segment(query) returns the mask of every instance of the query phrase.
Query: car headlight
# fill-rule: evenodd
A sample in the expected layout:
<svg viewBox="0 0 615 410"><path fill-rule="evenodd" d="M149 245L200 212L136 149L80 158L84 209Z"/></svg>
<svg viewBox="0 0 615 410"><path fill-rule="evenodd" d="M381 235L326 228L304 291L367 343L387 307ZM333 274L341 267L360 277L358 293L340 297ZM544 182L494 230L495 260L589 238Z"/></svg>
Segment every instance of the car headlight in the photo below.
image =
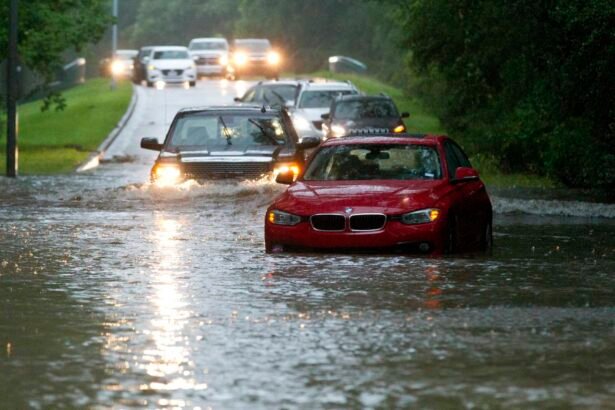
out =
<svg viewBox="0 0 615 410"><path fill-rule="evenodd" d="M301 170L300 166L298 164L294 163L288 163L284 164L280 164L275 167L273 172L274 178L279 174L287 173L292 171L294 178L292 179L296 180Z"/></svg>
<svg viewBox="0 0 615 410"><path fill-rule="evenodd" d="M245 65L247 62L247 55L243 53L235 53L233 57L234 63L240 66L243 65Z"/></svg>
<svg viewBox="0 0 615 410"><path fill-rule="evenodd" d="M150 70L157 70L156 66L152 65L148 65L147 69Z"/></svg>
<svg viewBox="0 0 615 410"><path fill-rule="evenodd" d="M117 60L114 60L111 65L111 73L114 75L118 75L122 74L124 70L124 66L122 62Z"/></svg>
<svg viewBox="0 0 615 410"><path fill-rule="evenodd" d="M278 225L293 226L299 224L301 221L301 217L296 215L281 211L277 210L273 210L268 212L267 220L272 224Z"/></svg>
<svg viewBox="0 0 615 410"><path fill-rule="evenodd" d="M223 55L219 57L219 64L224 66L228 65L229 60L227 55Z"/></svg>
<svg viewBox="0 0 615 410"><path fill-rule="evenodd" d="M334 126L331 126L331 132L334 137L341 137L345 135L346 135L347 131L346 130L343 126L336 125L332 125Z"/></svg>
<svg viewBox="0 0 615 410"><path fill-rule="evenodd" d="M308 131L311 130L311 125L309 121L305 118L301 116L293 116L292 120L294 126L296 130L304 131Z"/></svg>
<svg viewBox="0 0 615 410"><path fill-rule="evenodd" d="M408 225L421 224L433 222L439 218L440 214L440 210L431 208L412 212L402 215L401 222Z"/></svg>
<svg viewBox="0 0 615 410"><path fill-rule="evenodd" d="M276 65L280 63L281 59L280 55L276 52L269 52L267 56L267 62L271 65Z"/></svg>
<svg viewBox="0 0 615 410"><path fill-rule="evenodd" d="M154 175L156 183L160 185L173 185L180 181L181 173L179 166L172 164L167 164L163 165L157 165L154 171Z"/></svg>

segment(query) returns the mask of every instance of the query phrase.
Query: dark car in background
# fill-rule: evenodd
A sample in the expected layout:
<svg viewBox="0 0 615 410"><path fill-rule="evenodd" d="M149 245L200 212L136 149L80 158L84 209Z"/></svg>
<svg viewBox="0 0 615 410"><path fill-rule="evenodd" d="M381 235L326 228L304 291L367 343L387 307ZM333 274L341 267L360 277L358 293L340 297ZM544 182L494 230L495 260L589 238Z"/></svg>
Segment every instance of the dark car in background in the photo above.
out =
<svg viewBox="0 0 615 410"><path fill-rule="evenodd" d="M268 39L235 39L232 44L232 56L229 67L229 73L235 80L247 75L262 76L269 78L278 79L280 72L282 63L280 54L274 50Z"/></svg>
<svg viewBox="0 0 615 410"><path fill-rule="evenodd" d="M142 81L146 79L147 66L149 62L151 52L155 48L152 46L147 46L139 49L138 54L134 57L133 64L133 70L132 79L135 84L141 84Z"/></svg>
<svg viewBox="0 0 615 410"><path fill-rule="evenodd" d="M273 172L290 171L297 176L301 170L304 162L304 150L318 145L318 139L307 140L299 143L291 121L285 110L269 109L258 106L221 106L215 107L183 109L176 114L164 142L160 143L154 138L144 138L141 142L141 148L161 151L151 171L151 180L164 185L172 185L189 179L202 180L224 178L234 178L253 179Z"/></svg>
<svg viewBox="0 0 615 410"><path fill-rule="evenodd" d="M395 104L391 98L385 95L375 96L353 95L338 96L332 103L330 112L322 115L324 121L322 127L326 139L348 135L372 134L399 134L407 132L402 118L408 118L409 114L405 112L400 114Z"/></svg>
<svg viewBox="0 0 615 410"><path fill-rule="evenodd" d="M289 108L294 107L299 90L300 81L292 80L286 80L284 81L262 81L251 87L240 97L236 97L233 101L240 103L262 104L272 106L281 106Z"/></svg>

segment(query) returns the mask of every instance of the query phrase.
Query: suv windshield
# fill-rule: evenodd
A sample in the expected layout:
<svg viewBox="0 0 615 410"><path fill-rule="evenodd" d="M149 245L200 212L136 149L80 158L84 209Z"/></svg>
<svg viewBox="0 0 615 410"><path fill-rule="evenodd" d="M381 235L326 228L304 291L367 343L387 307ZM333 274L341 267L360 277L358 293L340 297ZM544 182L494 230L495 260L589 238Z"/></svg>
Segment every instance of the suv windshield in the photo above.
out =
<svg viewBox="0 0 615 410"><path fill-rule="evenodd" d="M228 48L227 47L226 43L217 41L215 42L211 41L213 42L195 42L190 45L190 50L225 50Z"/></svg>
<svg viewBox="0 0 615 410"><path fill-rule="evenodd" d="M439 156L436 150L432 147L421 145L368 144L362 145L354 144L325 147L318 152L309 165L303 178L305 180L403 180L430 179L440 179L442 174Z"/></svg>
<svg viewBox="0 0 615 410"><path fill-rule="evenodd" d="M339 96L345 95L354 94L355 92L351 90L321 90L319 91L306 91L302 93L301 98L298 105L299 108L329 108L333 100Z"/></svg>
<svg viewBox="0 0 615 410"><path fill-rule="evenodd" d="M399 117L399 114L393 102L388 100L380 99L368 99L364 100L344 101L337 101L333 115L334 118L339 119L349 120L369 118L392 118Z"/></svg>
<svg viewBox="0 0 615 410"><path fill-rule="evenodd" d="M155 51L153 55L153 59L157 60L170 59L188 59L190 58L187 51L181 50L166 50L162 51Z"/></svg>
<svg viewBox="0 0 615 410"><path fill-rule="evenodd" d="M265 53L271 49L271 44L266 40L241 40L234 43L236 51L252 52L257 53Z"/></svg>
<svg viewBox="0 0 615 410"><path fill-rule="evenodd" d="M289 139L280 117L251 114L208 114L191 115L180 118L175 125L169 144L169 148L198 147L206 149L216 148L220 149L229 146L240 149L251 146L276 145L286 145Z"/></svg>

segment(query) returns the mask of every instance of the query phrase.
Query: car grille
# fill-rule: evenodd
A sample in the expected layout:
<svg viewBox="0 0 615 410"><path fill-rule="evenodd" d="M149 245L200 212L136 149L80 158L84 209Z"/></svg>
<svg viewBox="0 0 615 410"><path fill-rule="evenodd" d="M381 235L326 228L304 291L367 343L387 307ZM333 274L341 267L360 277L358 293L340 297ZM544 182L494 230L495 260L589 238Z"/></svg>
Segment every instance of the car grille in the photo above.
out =
<svg viewBox="0 0 615 410"><path fill-rule="evenodd" d="M341 231L345 230L346 224L346 220L345 216L336 214L319 214L311 216L310 221L312 226L315 230L322 231Z"/></svg>
<svg viewBox="0 0 615 410"><path fill-rule="evenodd" d="M180 76L183 74L183 70L162 70L163 75L166 76L172 76L170 77L176 76Z"/></svg>
<svg viewBox="0 0 615 410"><path fill-rule="evenodd" d="M383 214L359 214L350 216L350 229L354 231L368 231L379 230L383 228L386 222L386 216Z"/></svg>
<svg viewBox="0 0 615 410"><path fill-rule="evenodd" d="M323 121L313 121L313 124L316 129L321 130L322 128Z"/></svg>
<svg viewBox="0 0 615 410"><path fill-rule="evenodd" d="M219 58L217 57L201 57L197 59L197 64L202 65L218 65L219 63Z"/></svg>
<svg viewBox="0 0 615 410"><path fill-rule="evenodd" d="M185 163L181 166L186 177L194 179L205 179L228 178L240 177L245 178L257 178L270 171L270 163L254 162L204 162L200 163Z"/></svg>

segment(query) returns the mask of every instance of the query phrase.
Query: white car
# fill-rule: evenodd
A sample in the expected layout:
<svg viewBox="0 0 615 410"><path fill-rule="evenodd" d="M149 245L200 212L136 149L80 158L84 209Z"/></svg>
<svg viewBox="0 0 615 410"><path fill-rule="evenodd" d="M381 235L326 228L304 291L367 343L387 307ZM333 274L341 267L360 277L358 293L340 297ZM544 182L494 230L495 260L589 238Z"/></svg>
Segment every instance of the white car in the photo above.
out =
<svg viewBox="0 0 615 410"><path fill-rule="evenodd" d="M334 99L341 95L359 94L358 89L350 82L326 81L310 81L301 83L297 98L295 107L292 111L292 118L295 130L301 139L305 137L317 137L323 140L324 134L322 128L323 120L321 115L329 113L331 105Z"/></svg>
<svg viewBox="0 0 615 410"><path fill-rule="evenodd" d="M148 87L152 87L157 83L189 83L190 87L196 85L197 74L196 65L189 53L187 47L173 46L161 46L152 48L146 68L146 80Z"/></svg>
<svg viewBox="0 0 615 410"><path fill-rule="evenodd" d="M196 64L198 75L215 75L226 76L229 62L229 46L228 41L224 38L195 38L189 42L189 51Z"/></svg>

